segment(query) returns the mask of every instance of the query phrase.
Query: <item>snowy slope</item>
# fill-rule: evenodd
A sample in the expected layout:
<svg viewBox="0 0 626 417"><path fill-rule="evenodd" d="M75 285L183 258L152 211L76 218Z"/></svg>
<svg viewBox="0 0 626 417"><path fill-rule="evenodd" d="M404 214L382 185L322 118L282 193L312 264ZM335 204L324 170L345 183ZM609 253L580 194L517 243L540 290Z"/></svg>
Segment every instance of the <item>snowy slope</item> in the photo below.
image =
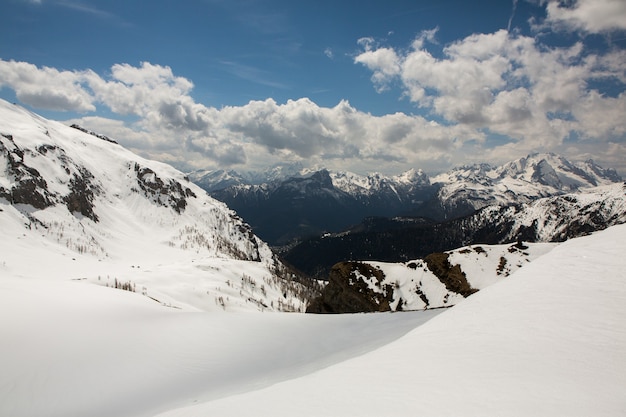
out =
<svg viewBox="0 0 626 417"><path fill-rule="evenodd" d="M151 416L164 411L268 386L274 383L306 374L372 350L392 341L434 316L435 312L398 316L391 315L326 317L311 315L279 313L270 314L248 313L212 314L167 308L137 294L80 282L14 278L3 275L0 281L0 370L0 415L9 417L112 417Z"/></svg>
<svg viewBox="0 0 626 417"><path fill-rule="evenodd" d="M374 416L401 415L452 416L622 416L626 402L626 270L623 255L626 250L626 224L593 235L567 241L497 284L483 290L451 309L420 312L344 315L262 314L210 314L167 308L138 294L78 282L6 276L0 282L0 329L3 339L0 349L0 416L94 417L117 416L137 417L226 416Z"/></svg>
<svg viewBox="0 0 626 417"><path fill-rule="evenodd" d="M473 245L441 253L431 254L424 258L400 263L372 261L346 262L335 265L331 270L328 284L322 291L321 296L310 303L307 312L322 313L335 313L377 311L403 311L450 307L462 301L469 295L505 279L517 270L553 249L557 243L526 243L524 244L490 245Z"/></svg>
<svg viewBox="0 0 626 417"><path fill-rule="evenodd" d="M159 417L176 417L202 415L238 416L253 415L291 416L375 416L400 415L448 416L622 416L626 410L626 263L626 226L621 224L590 236L568 241L518 271L509 278L474 295L397 340L371 352L308 375L255 391L164 413Z"/></svg>
<svg viewBox="0 0 626 417"><path fill-rule="evenodd" d="M445 284L439 279L424 260L419 259L405 263L365 262L383 271L385 278L379 285L372 285L371 288L378 290L389 284L393 290L393 302L390 306L392 311L397 310L399 303L404 310L412 310L452 306L462 301L464 297L459 293L447 288ZM550 243L527 243L522 250L513 245L475 245L445 252L448 256L448 261L451 266L458 265L472 289L481 290L504 279L525 265L553 249L556 244Z"/></svg>
<svg viewBox="0 0 626 417"><path fill-rule="evenodd" d="M102 285L124 284L160 302L183 308L206 310L302 310L305 304L302 287L294 282L266 244L256 237L248 226L222 203L211 198L200 188L187 180L182 173L165 164L143 159L116 144L62 124L44 119L17 106L0 100L0 228L4 232L0 244L0 264L7 275L24 278L81 279Z"/></svg>

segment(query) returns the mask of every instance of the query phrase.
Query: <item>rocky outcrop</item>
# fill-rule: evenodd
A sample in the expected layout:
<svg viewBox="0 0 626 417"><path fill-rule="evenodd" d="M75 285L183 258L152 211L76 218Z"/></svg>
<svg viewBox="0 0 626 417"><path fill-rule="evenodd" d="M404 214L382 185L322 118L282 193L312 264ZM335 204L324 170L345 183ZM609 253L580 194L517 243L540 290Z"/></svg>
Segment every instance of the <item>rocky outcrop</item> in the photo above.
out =
<svg viewBox="0 0 626 417"><path fill-rule="evenodd" d="M0 197L4 198L12 204L23 204L30 205L37 209L41 209L55 205L54 195L48 190L48 184L37 169L29 166L24 162L25 151L16 145L12 135L8 135L2 134L0 140L0 156L6 160L6 174L13 184L10 188L0 187Z"/></svg>
<svg viewBox="0 0 626 417"><path fill-rule="evenodd" d="M383 283L385 276L381 270L360 262L341 262L332 267L329 277L329 282L322 292L321 296L311 302L307 309L307 313L345 313L389 311L393 295L393 289L391 285Z"/></svg>
<svg viewBox="0 0 626 417"><path fill-rule="evenodd" d="M445 285L448 290L459 294L466 298L478 290L472 288L467 280L465 273L461 269L460 265L451 265L449 261L449 253L433 253L424 258L429 270L433 272L441 282Z"/></svg>
<svg viewBox="0 0 626 417"><path fill-rule="evenodd" d="M98 222L98 217L94 211L94 198L100 191L100 187L93 183L94 177L90 172L83 168L70 179L70 193L63 198L69 211L73 213L79 213L95 222Z"/></svg>
<svg viewBox="0 0 626 417"><path fill-rule="evenodd" d="M142 167L135 162L134 168L137 178L137 183L141 191L154 202L159 205L173 208L179 214L183 211L187 205L186 199L190 197L196 198L195 194L190 188L182 186L179 182L172 179L165 181L158 176L153 170L147 167Z"/></svg>

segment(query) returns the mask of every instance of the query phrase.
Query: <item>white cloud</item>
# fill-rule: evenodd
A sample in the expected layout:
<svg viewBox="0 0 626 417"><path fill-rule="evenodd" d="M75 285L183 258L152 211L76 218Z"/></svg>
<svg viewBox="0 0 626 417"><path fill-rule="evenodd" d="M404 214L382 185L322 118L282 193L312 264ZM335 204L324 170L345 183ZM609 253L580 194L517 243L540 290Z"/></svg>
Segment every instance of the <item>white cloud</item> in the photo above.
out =
<svg viewBox="0 0 626 417"><path fill-rule="evenodd" d="M577 0L569 4L558 1L549 1L546 6L547 17L545 23L555 29L571 31L581 31L591 33L601 33L616 30L626 30L626 2L622 0Z"/></svg>
<svg viewBox="0 0 626 417"><path fill-rule="evenodd" d="M559 151L567 148L570 157L594 155L597 160L621 161L626 124L626 93L607 95L588 86L607 81L623 85L626 80L626 52L615 50L602 54L586 52L581 42L559 48L550 48L529 37L512 34L504 30L489 34L475 34L442 47L435 44L437 28L419 34L408 50L378 45L373 38L360 38L361 53L354 60L372 71L372 81L378 90L400 85L407 98L433 115L437 122L421 116L399 113L377 116L359 111L345 100L332 107L321 107L307 98L278 103L272 99L218 109L196 102L192 96L194 86L191 80L176 75L171 68L145 62L138 65L114 64L108 74L100 75L92 71L66 71L19 62L0 60L0 87L13 88L19 100L34 107L83 112L92 112L105 107L114 113L125 116L126 121L90 116L73 121L109 136L143 156L168 162L182 169L222 167L245 164L246 169L260 169L275 163L301 161L309 165L322 165L330 168L394 173L412 167L435 171L462 162L514 159L533 151ZM502 143L494 145L492 135L504 138ZM438 47L440 54L429 50Z"/></svg>
<svg viewBox="0 0 626 417"><path fill-rule="evenodd" d="M106 80L93 73L89 76L88 84L98 101L110 108L114 112L120 114L129 114L141 117L148 126L158 126L163 129L186 129L194 131L201 131L209 128L209 118L208 114L211 110L200 104L196 103L189 95L193 87L193 83L182 77L175 77L170 67L165 67L144 62L140 67L134 67L127 64L117 64L112 67L111 80Z"/></svg>
<svg viewBox="0 0 626 417"><path fill-rule="evenodd" d="M372 70L374 86L379 92L399 82L406 96L417 105L443 117L449 124L508 137L501 146L506 149L516 149L518 153L535 150L556 150L573 137L603 143L599 148L608 149L607 143L625 138L626 130L624 83L626 71L625 52L589 53L580 41L568 47L549 47L530 37L512 34L504 29L490 34L474 34L444 47L440 57L426 48L424 40L434 35L418 35L410 50L401 50L377 45L372 39L360 43L362 50L354 61ZM588 86L599 81L608 81L619 84L622 94L613 97Z"/></svg>
<svg viewBox="0 0 626 417"><path fill-rule="evenodd" d="M368 68L373 71L372 80L379 91L385 90L389 81L399 74L400 70L399 59L395 51L389 48L381 48L373 50L369 49L370 45L366 43L366 50L355 58L355 62L365 65Z"/></svg>
<svg viewBox="0 0 626 417"><path fill-rule="evenodd" d="M86 80L87 72L60 71L56 69L47 67L39 68L32 64L24 62L6 61L0 59L0 88L9 87L14 90L18 99L22 102L31 106L51 110L69 110L81 112L93 111L96 109L93 98L83 85Z"/></svg>

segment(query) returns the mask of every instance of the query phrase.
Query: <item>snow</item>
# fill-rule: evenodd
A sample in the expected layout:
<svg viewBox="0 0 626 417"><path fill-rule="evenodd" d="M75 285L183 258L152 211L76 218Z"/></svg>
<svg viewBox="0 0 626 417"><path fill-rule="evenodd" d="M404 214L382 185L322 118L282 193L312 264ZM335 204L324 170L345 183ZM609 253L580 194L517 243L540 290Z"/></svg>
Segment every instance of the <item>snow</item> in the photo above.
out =
<svg viewBox="0 0 626 417"><path fill-rule="evenodd" d="M159 417L176 417L200 415L239 416L245 415L356 416L407 415L442 416L622 416L626 409L626 264L623 258L626 248L626 226L615 226L601 233L567 242L517 272L507 280L483 290L393 342L373 351L311 374L279 383L264 389L164 413Z"/></svg>
<svg viewBox="0 0 626 417"><path fill-rule="evenodd" d="M393 263L374 261L360 261L384 272L384 278L380 283L373 277L365 277L354 270L354 278L366 283L369 289L374 292L383 293L390 288L393 293L390 309L397 312L399 306L403 310L419 310L429 308L449 307L464 300L463 296L446 288L445 284L429 269L425 260L417 259L404 263ZM458 265L465 276L471 288L481 290L506 278L519 269L553 249L558 244L554 243L524 243L521 249L516 244L496 245L472 245L444 252L449 255L448 260L451 266Z"/></svg>
<svg viewBox="0 0 626 417"><path fill-rule="evenodd" d="M28 166L36 166L54 193L65 194L69 174L57 164L65 164L72 174L87 168L103 191L96 196L98 223L70 211L62 203L41 210L0 200L0 379L0 416L92 417L119 416L131 417L232 416L383 416L387 415L466 416L621 416L626 414L626 229L626 224L537 251L535 259L492 285L477 270L476 286L488 286L450 309L381 314L317 315L272 312L271 302L296 303L298 298L276 285L270 270L272 259L268 247L257 240L260 262L233 259L216 244L221 241L247 251L245 226L232 212L184 180L183 174L166 165L142 159L120 147L0 101L0 134L12 135L17 146L31 150L43 145L59 145L59 150L26 154ZM178 181L197 194L180 215L128 189L136 181L133 163L152 169L161 179ZM116 280L136 285L136 293L107 287ZM2 177L1 187L10 185L9 178Z"/></svg>
<svg viewBox="0 0 626 417"><path fill-rule="evenodd" d="M253 314L249 313L215 314L197 313L164 307L135 293L91 285L84 282L10 278L0 280L0 325L4 342L0 348L0 416L135 416L152 415L160 411L261 388L282 380L299 376L361 354L390 342L436 314L432 312L402 316L384 315L319 316L296 314Z"/></svg>
<svg viewBox="0 0 626 417"><path fill-rule="evenodd" d="M280 313L248 313L214 314L166 307L138 294L94 285L84 281L47 279L45 265L40 265L41 279L13 276L3 265L0 283L0 327L3 337L0 353L0 416L147 416L174 417L203 415L242 416L250 415L351 416L411 415L448 416L621 416L626 408L626 262L626 224L561 244L502 281L475 294L451 309L400 313L341 315L311 315Z"/></svg>
<svg viewBox="0 0 626 417"><path fill-rule="evenodd" d="M6 165L0 176L0 186L9 191L17 179L8 169L9 152L16 150L12 157L23 155L23 165L46 181L46 193L55 205L39 209L23 204L12 204L0 197L0 229L4 232L0 244L0 263L7 272L23 278L41 278L43 264L46 277L59 280L82 279L95 284L113 286L116 281L133 285L138 292L169 305L191 310L216 311L303 310L306 306L295 284L281 281L275 271L278 263L268 246L253 235L247 225L222 203L211 198L202 189L186 180L183 174L168 165L144 159L119 146L57 122L46 120L17 106L0 100L0 161ZM98 218L97 222L67 208L65 201L73 176L85 172L94 187L93 211ZM185 198L186 204L178 213L172 199Z"/></svg>
<svg viewBox="0 0 626 417"><path fill-rule="evenodd" d="M529 203L539 198L558 195L568 192L575 192L598 186L604 186L621 182L614 170L605 170L589 161L581 163L571 163L563 158L554 154L538 153L508 163L499 167L492 167L486 164L460 167L445 173L439 174L431 178L431 183L438 183L443 186L439 191L439 198L448 205L454 206L460 203L470 203L477 209L493 204L505 205L515 203Z"/></svg>

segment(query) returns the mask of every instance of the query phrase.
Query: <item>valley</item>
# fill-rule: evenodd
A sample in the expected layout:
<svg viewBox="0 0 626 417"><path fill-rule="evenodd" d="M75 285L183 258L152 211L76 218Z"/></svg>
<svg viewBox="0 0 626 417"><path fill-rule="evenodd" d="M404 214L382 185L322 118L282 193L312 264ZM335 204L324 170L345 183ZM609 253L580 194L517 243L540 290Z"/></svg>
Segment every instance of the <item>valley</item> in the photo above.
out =
<svg viewBox="0 0 626 417"><path fill-rule="evenodd" d="M224 190L240 190L251 211L289 227L306 217L308 225L290 234L289 247L278 253L255 232L260 228L239 211L209 195L186 174L166 164L142 158L102 134L48 120L21 107L0 100L0 329L3 339L0 352L0 416L177 417L196 415L402 415L418 409L426 415L619 415L624 405L626 331L625 252L626 248L626 189L617 174L589 162L575 165L555 155L532 155L498 168L483 166L460 168L442 177L429 177L417 170L392 178L317 171L271 183L229 185ZM305 239L302 231L323 233ZM287 236L280 230L275 243Z"/></svg>

